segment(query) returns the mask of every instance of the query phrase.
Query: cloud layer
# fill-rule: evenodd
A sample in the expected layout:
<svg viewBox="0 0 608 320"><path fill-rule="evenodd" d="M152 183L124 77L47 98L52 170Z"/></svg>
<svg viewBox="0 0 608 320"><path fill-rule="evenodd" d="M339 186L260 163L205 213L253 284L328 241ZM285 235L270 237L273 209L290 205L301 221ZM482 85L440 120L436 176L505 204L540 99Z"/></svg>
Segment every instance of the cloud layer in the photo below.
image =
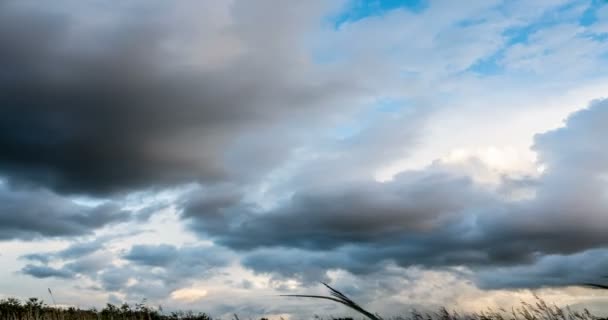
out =
<svg viewBox="0 0 608 320"><path fill-rule="evenodd" d="M357 273L373 272L383 262L394 262L403 267L420 266L435 268L466 266L482 270L492 267L527 266L544 269L534 264L559 263L561 254L566 256L604 247L608 242L605 227L608 221L604 213L608 205L605 194L606 183L605 178L608 145L596 138L605 132L604 122L608 120L608 101L601 100L569 117L564 127L536 136L534 147L546 169L536 180L524 199L512 199L505 188L492 188L479 184L439 163L422 170L402 173L389 182L368 181L364 184L335 185L325 190L318 188L308 192L296 193L269 211L264 211L240 202L235 198L220 202L194 195L184 204L184 216L190 221L193 230L201 233L201 237L210 237L219 244L241 251L270 248L275 251L260 251L247 256L244 261L245 265L264 272L276 272L290 277L298 274L292 267L306 265L299 273L311 281L315 279L304 274L317 269L317 277L329 269L342 269ZM582 277L563 277L559 284L576 284ZM598 269L586 273L589 278L598 277L604 262L599 258ZM523 286L543 284L540 276L535 282L516 282ZM523 183L511 185L527 187L530 178L525 178ZM485 285L502 287L498 284L486 284L489 280L484 278ZM544 285L556 285L554 281ZM289 249L282 253L281 248Z"/></svg>
<svg viewBox="0 0 608 320"><path fill-rule="evenodd" d="M0 261L7 271L0 274L0 284L10 295L27 295L33 288L58 286L78 303L150 301L196 309L201 298L221 314L237 309L253 315L284 312L263 297L318 289L318 280L332 282L368 305L397 311L399 305L417 306L439 295L435 303L453 303L458 295L477 297L525 288L560 287L599 280L608 266L607 165L608 110L606 69L608 53L605 4L580 1L472 1L464 5L438 0L409 4L350 1L179 1L131 1L110 6L101 1L58 0L47 6L31 0L0 1ZM286 302L286 312L302 312Z"/></svg>
<svg viewBox="0 0 608 320"><path fill-rule="evenodd" d="M121 208L118 204L110 202L97 205L82 205L45 190L28 190L12 189L6 184L0 183L0 224L0 240L19 239L31 239L45 237L76 236L91 234L92 230L111 224L131 220L131 212Z"/></svg>

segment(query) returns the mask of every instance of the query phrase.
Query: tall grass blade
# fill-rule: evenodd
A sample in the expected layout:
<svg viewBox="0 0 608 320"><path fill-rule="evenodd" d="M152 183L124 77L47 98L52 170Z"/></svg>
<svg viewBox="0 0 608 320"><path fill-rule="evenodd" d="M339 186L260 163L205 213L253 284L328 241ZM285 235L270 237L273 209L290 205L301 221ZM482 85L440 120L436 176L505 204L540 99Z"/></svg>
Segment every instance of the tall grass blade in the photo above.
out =
<svg viewBox="0 0 608 320"><path fill-rule="evenodd" d="M327 284L322 282L322 284L330 290L331 296L311 295L282 295L280 296L306 298L323 299L333 301L344 305L352 309L357 311L372 320L383 320L379 315L371 313L360 306L341 292L333 288Z"/></svg>
<svg viewBox="0 0 608 320"><path fill-rule="evenodd" d="M604 289L608 290L608 285L603 285L591 283L586 283L582 285L584 285L584 286L600 289Z"/></svg>

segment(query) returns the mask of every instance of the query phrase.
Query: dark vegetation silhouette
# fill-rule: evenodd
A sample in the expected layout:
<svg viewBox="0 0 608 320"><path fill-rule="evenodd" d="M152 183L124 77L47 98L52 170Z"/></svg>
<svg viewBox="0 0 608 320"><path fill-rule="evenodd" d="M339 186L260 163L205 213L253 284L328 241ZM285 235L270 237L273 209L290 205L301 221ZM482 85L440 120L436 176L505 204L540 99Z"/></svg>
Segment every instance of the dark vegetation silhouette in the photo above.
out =
<svg viewBox="0 0 608 320"><path fill-rule="evenodd" d="M586 283L582 285L593 288L600 289L608 290L608 285L595 283ZM607 279L608 279L608 276L605 276L602 278Z"/></svg>
<svg viewBox="0 0 608 320"><path fill-rule="evenodd" d="M108 303L102 310L93 309L84 309L72 307L68 307L64 308L55 306L50 306L37 298L31 298L23 302L14 298L0 300L0 320L211 320L212 318L205 313L197 313L190 311L171 312L166 315L161 308L155 309L149 307L143 302L132 306L125 304L118 306Z"/></svg>
<svg viewBox="0 0 608 320"><path fill-rule="evenodd" d="M54 306L49 306L36 297L23 301L14 298L0 299L0 320L213 320L211 316L205 313L197 313L190 311L164 312L162 307L154 308L147 306L145 301L132 306L126 303L119 306L108 303L102 310L57 306L49 289ZM489 309L471 314L461 314L455 311L450 312L445 308L440 308L437 312L424 313L414 310L410 314L391 318L391 320L608 320L591 314L589 310L575 311L568 307L562 308L555 305L550 305L535 295L535 302L521 302L520 306L507 310L502 308L498 310ZM346 306L358 312L367 318L373 320L385 320L376 313L371 312L365 309L344 294L328 285L323 283L330 291L330 296L314 295L281 295L287 297L321 299L335 302ZM608 289L608 286L601 284L585 283L584 286L599 289ZM355 320L352 318L338 318L313 316L317 320ZM234 314L233 320L240 320L238 315ZM264 317L259 320L269 320Z"/></svg>

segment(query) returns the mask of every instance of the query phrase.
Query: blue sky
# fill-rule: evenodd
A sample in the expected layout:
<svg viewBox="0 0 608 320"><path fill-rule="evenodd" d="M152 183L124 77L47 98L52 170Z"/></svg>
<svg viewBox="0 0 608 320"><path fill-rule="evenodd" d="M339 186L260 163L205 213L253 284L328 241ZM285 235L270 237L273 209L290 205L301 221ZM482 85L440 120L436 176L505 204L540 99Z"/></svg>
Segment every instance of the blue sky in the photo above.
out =
<svg viewBox="0 0 608 320"><path fill-rule="evenodd" d="M605 295L575 284L602 280L608 265L607 129L608 111L608 4L604 1L543 0L539 1L286 1L135 1L109 6L101 1L60 0L50 6L27 0L0 3L0 49L3 68L0 77L0 297L46 297L50 287L59 305L91 306L146 300L167 310L181 308L205 311L220 317L239 315L300 319L315 314L348 315L348 311L332 304L278 298L280 294L325 293L319 282L324 280L385 317L443 305L462 312L513 305L536 294L552 302L607 314Z"/></svg>

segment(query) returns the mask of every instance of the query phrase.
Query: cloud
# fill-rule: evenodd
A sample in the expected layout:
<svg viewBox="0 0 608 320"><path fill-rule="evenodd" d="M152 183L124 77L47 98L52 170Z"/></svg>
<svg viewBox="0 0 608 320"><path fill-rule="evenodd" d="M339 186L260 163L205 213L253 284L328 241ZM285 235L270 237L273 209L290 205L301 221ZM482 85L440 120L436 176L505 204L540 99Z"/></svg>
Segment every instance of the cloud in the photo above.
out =
<svg viewBox="0 0 608 320"><path fill-rule="evenodd" d="M51 255L44 253L29 253L31 254L26 254L21 256L22 259L31 260L29 261L34 261L46 264L53 258Z"/></svg>
<svg viewBox="0 0 608 320"><path fill-rule="evenodd" d="M175 300L177 300L189 302L193 302L199 300L203 298L207 295L207 291L206 290L190 288L186 288L184 289L180 289L176 290L171 293L171 298Z"/></svg>
<svg viewBox="0 0 608 320"><path fill-rule="evenodd" d="M174 261L178 255L177 247L170 245L159 245L155 246L145 245L137 245L132 247L130 251L122 257L137 264L148 266L165 266Z"/></svg>
<svg viewBox="0 0 608 320"><path fill-rule="evenodd" d="M93 241L73 243L65 249L45 254L29 254L21 257L38 262L38 264L27 264L19 272L37 278L79 279L94 283L107 292L120 293L127 297L127 301L139 301L144 298L151 299L166 299L176 290L187 288L197 281L208 278L216 274L229 265L234 259L233 254L224 248L212 246L194 245L175 246L167 244L149 245L134 245L128 250L122 253L104 245L109 241L101 237ZM82 254L75 255L75 251ZM92 248L86 250L82 248Z"/></svg>
<svg viewBox="0 0 608 320"><path fill-rule="evenodd" d="M96 5L84 6L68 1L48 7L17 1L3 1L0 19L0 50L4 52L1 63L7 66L0 78L0 146L0 173L15 183L45 186L62 193L98 195L196 182L210 183L242 178L268 168L287 155L294 130L284 131L294 119L315 123L328 114L325 107L331 103L351 101L358 84L347 77L320 70L307 59L305 50L299 42L306 28L322 15L324 7L314 2L292 6L276 6L271 2L261 2L254 5L247 2L198 4L194 2L179 4L169 10L162 2L134 2L114 11ZM101 19L96 22L79 19L92 11ZM297 10L299 19L286 18L289 10ZM270 135L274 136L272 146L263 141ZM219 51L216 61L210 56L215 49ZM123 14L137 10L137 15ZM278 140L276 130L283 132ZM191 16L195 12L206 16Z"/></svg>
<svg viewBox="0 0 608 320"><path fill-rule="evenodd" d="M480 272L476 277L476 284L483 289L502 289L537 288L545 286L552 286L556 287L589 284L590 283L604 284L607 275L608 261L608 252L604 248L597 248L584 251L569 255L549 255L541 257L534 263L530 265L521 265L509 267L504 267Z"/></svg>
<svg viewBox="0 0 608 320"><path fill-rule="evenodd" d="M404 172L387 182L368 181L360 184L336 185L326 189L315 187L305 192L298 192L266 211L236 199L201 207L200 198L194 197L193 202L183 201L183 214L193 230L217 243L244 252L243 265L259 272L299 278L304 281L313 281L323 277L330 269L344 269L360 275L372 272L384 263L391 262L403 267L420 266L438 269L455 266L465 266L481 272L484 278L479 281L488 287L510 287L533 282L515 281L515 273L501 281L490 283L495 278L485 276L494 270L525 268L544 268L559 256L571 256L608 245L606 210L608 203L605 195L608 147L602 137L607 135L605 124L608 119L608 101L600 100L592 103L587 109L571 114L562 128L536 135L534 147L540 163L548 168L538 177L524 177L522 186L533 191L533 196L515 200L502 193L506 189L502 185L495 188L478 184L439 162L423 170ZM564 277L562 281L551 281L539 275L534 286L572 284L580 281L580 277ZM505 178L510 190L518 187L517 178ZM567 259L589 258L591 253ZM606 262L598 254L598 267ZM589 275L597 275L595 268Z"/></svg>
<svg viewBox="0 0 608 320"><path fill-rule="evenodd" d="M0 240L15 239L31 239L45 237L77 236L90 234L93 230L104 226L126 221L130 219L130 212L122 209L115 203L109 202L94 206L90 206L78 204L68 199L46 190L12 189L7 185L0 183L0 203L4 204L0 208Z"/></svg>
<svg viewBox="0 0 608 320"><path fill-rule="evenodd" d="M87 241L78 240L70 243L66 248L60 250L52 251L31 253L20 256L21 259L40 262L45 264L53 260L60 261L79 259L98 253L107 249L107 245L113 241L139 234L139 231L123 233L116 233L104 236L98 236L91 240Z"/></svg>
<svg viewBox="0 0 608 320"><path fill-rule="evenodd" d="M53 252L26 254L20 258L41 263L37 265L33 264L28 264L21 269L21 272L38 278L47 278L51 277L64 278L89 277L95 280L98 272L112 265L113 255L109 252L104 250L103 242L105 242L103 238L89 242L77 242L72 244L63 250ZM57 263L61 263L61 267L51 267L50 262Z"/></svg>
<svg viewBox="0 0 608 320"><path fill-rule="evenodd" d="M60 269L56 269L48 266L39 266L28 264L22 270L23 273L37 278L47 278L51 277L62 278L72 278L74 274L67 270Z"/></svg>
<svg viewBox="0 0 608 320"><path fill-rule="evenodd" d="M125 268L110 268L102 272L100 276L100 280L102 284L104 289L108 291L117 291L126 286L132 273L128 273L129 269Z"/></svg>
<svg viewBox="0 0 608 320"><path fill-rule="evenodd" d="M306 193L292 195L288 202L273 211L257 215L253 212L242 213L239 209L234 211L235 217L226 217L244 221L235 226L231 226L231 221L225 221L224 228L210 228L213 224L205 224L205 211L197 214L196 210L200 210L200 206L186 207L185 212L187 217L201 216L201 225L195 224L193 226L217 239L219 243L237 249L249 249L266 246L282 246L315 249L331 249L347 244L372 242L407 232L424 232L449 221L468 205L462 201L484 201L483 193L476 193L475 187L470 179L447 174L422 172L403 175L391 183L370 182L364 185L353 185L324 189L317 188Z"/></svg>
<svg viewBox="0 0 608 320"><path fill-rule="evenodd" d="M168 272L165 276L176 282L181 277L188 278L197 275L201 275L210 270L216 267L228 265L231 254L218 247L212 246L188 246L176 247L172 245L160 244L158 245L134 245L123 257L123 259L133 262L134 265L138 265L144 267L164 267Z"/></svg>
<svg viewBox="0 0 608 320"><path fill-rule="evenodd" d="M95 252L103 248L104 246L104 242L109 239L102 237L94 241L86 242L80 242L74 243L65 249L56 253L57 258L65 259L76 258L85 256Z"/></svg>
<svg viewBox="0 0 608 320"><path fill-rule="evenodd" d="M196 280L205 279L210 277L229 264L233 258L231 253L222 248L211 246L184 246L178 247L166 244L156 245L134 245L120 257L128 263L121 266L108 266L100 271L97 275L102 287L106 290L112 292L120 292L127 295L131 301L143 298L168 298L173 291L189 286Z"/></svg>

